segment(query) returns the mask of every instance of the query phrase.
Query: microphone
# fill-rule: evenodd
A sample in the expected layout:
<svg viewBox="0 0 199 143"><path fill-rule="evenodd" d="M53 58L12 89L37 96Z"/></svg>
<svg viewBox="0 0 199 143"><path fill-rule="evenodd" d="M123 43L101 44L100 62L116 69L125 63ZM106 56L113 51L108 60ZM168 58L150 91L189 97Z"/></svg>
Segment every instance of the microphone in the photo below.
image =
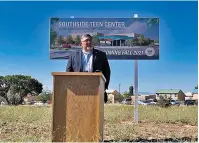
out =
<svg viewBox="0 0 199 143"><path fill-rule="evenodd" d="M94 71L97 72L101 72L103 71L97 70Z"/></svg>

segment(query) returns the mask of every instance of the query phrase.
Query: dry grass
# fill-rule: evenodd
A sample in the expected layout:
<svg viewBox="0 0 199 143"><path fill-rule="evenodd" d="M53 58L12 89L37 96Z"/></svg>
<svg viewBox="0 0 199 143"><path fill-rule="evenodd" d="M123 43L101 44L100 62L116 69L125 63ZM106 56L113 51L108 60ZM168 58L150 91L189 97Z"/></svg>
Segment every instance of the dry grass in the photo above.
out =
<svg viewBox="0 0 199 143"><path fill-rule="evenodd" d="M121 105L105 105L105 120L104 137L105 141L163 141L197 141L198 129L197 125L198 121L198 111L196 106L188 107L184 106L180 107L173 107L166 109L161 108L153 106L149 107L145 107L143 106L139 107L139 119L140 123L136 125L133 121L133 106ZM17 142L51 142L51 107L47 106L43 107L21 106L0 106L0 141L2 142L6 141Z"/></svg>
<svg viewBox="0 0 199 143"><path fill-rule="evenodd" d="M198 129L197 125L198 121L198 111L196 106L189 107L185 106L181 106L179 107L175 106L170 108L162 108L155 106L139 106L139 124L137 125L133 122L134 118L133 117L133 106L118 105L114 105L105 108L105 121L106 119L105 128L105 132L106 136L105 136L108 140L119 141L170 141L174 142L179 141L197 141Z"/></svg>
<svg viewBox="0 0 199 143"><path fill-rule="evenodd" d="M41 107L21 106L15 106L17 107L11 106L3 106L5 107L0 107L0 141L24 142L33 141L50 141L51 135L51 107Z"/></svg>
<svg viewBox="0 0 199 143"><path fill-rule="evenodd" d="M165 123L183 123L191 125L197 125L198 119L198 111L196 106L178 106L180 107L175 106L168 108L161 108L157 106L140 106L139 109L139 119L143 122ZM133 106L121 105L108 105L106 109L105 107L105 120L106 118L107 122L116 123L123 121L126 121L133 120L133 114L134 108Z"/></svg>

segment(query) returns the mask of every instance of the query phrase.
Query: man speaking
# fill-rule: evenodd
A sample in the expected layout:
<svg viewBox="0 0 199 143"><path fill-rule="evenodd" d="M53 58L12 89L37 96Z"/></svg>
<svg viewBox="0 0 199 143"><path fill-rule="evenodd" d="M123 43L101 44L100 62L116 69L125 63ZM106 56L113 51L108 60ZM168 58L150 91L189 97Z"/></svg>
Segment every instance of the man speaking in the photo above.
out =
<svg viewBox="0 0 199 143"><path fill-rule="evenodd" d="M105 90L108 89L110 79L110 75L111 73L109 64L105 53L96 49L93 48L92 39L92 37L88 34L81 36L81 40L82 50L78 50L74 52L71 52L70 56L69 57L66 69L67 72L102 72L104 76L106 79L105 86ZM104 90L104 102L106 103L108 99L107 94Z"/></svg>

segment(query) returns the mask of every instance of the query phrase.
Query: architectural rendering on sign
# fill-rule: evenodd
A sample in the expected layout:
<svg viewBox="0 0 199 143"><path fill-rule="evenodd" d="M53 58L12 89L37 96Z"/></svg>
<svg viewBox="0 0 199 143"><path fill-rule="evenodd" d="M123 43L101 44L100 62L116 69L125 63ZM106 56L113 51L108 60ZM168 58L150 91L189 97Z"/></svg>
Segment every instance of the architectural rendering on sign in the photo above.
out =
<svg viewBox="0 0 199 143"><path fill-rule="evenodd" d="M144 59L159 60L159 18L50 18L50 59L68 59L69 55L71 51L81 49L81 42L80 37L85 34L90 34L92 37L93 46L97 49L103 51L107 54L108 59L135 59L146 60Z"/></svg>

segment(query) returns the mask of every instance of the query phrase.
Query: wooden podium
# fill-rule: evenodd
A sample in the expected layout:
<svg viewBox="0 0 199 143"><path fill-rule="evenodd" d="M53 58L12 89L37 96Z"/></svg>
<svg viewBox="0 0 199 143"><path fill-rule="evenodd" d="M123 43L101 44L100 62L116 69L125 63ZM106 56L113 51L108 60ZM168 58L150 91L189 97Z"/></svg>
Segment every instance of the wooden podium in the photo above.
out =
<svg viewBox="0 0 199 143"><path fill-rule="evenodd" d="M53 113L52 126L52 141L55 142L99 142L103 141L104 116L104 90L105 78L101 72L94 73L82 72L53 72L53 97L52 102L53 110L52 108Z"/></svg>

